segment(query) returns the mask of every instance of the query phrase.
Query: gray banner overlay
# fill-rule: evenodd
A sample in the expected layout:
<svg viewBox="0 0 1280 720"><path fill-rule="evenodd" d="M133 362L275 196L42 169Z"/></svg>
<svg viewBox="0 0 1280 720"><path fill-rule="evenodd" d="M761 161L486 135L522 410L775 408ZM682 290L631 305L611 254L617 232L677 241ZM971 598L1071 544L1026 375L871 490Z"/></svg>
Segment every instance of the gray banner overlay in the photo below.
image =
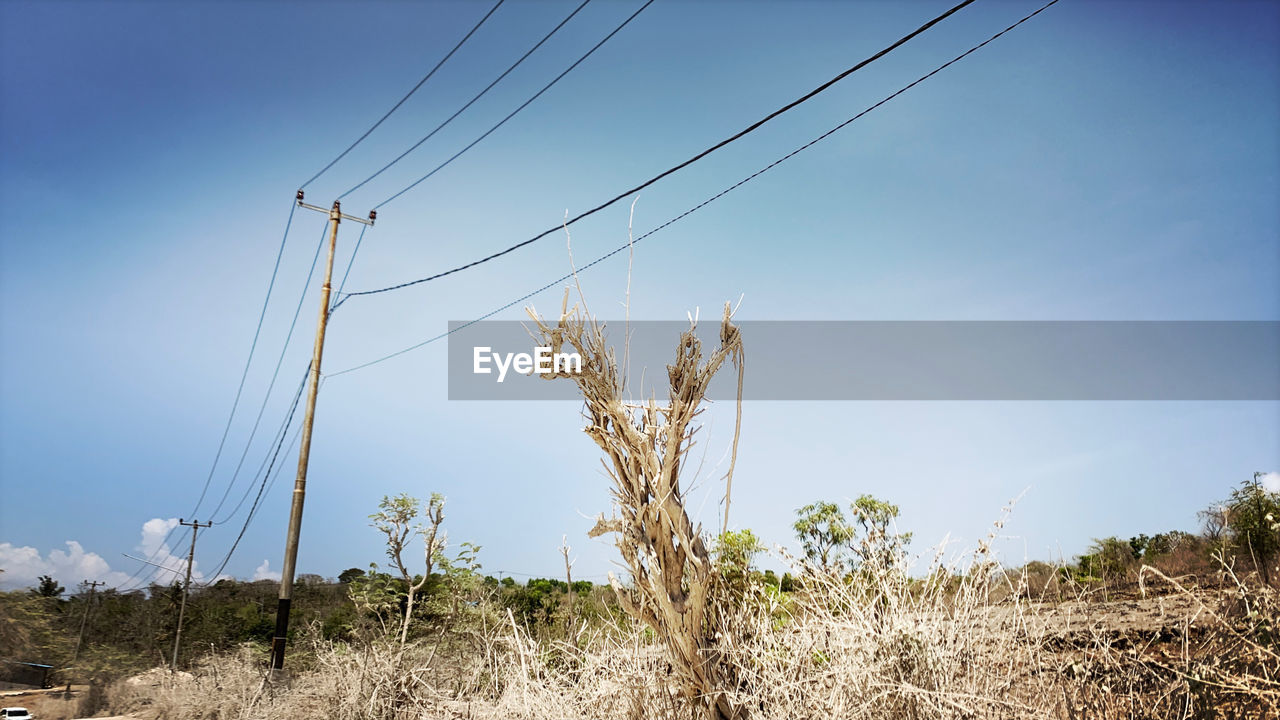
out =
<svg viewBox="0 0 1280 720"><path fill-rule="evenodd" d="M1185 401L1201 400L1280 401L1280 321L745 321L740 324L746 355L745 400L962 400ZM532 322L494 321L471 324L451 321L448 348L448 391L450 400L579 400L573 381L518 373L508 354L535 354ZM641 398L656 390L659 400L666 398L666 365L674 360L679 336L689 322L606 322L606 336L621 361L625 326L630 336L630 397ZM710 399L730 402L736 395L737 371L727 363L711 386ZM704 357L719 346L719 322L703 319L696 332L704 344ZM482 365L489 373L475 373L478 347ZM499 363L510 363L501 383Z"/></svg>

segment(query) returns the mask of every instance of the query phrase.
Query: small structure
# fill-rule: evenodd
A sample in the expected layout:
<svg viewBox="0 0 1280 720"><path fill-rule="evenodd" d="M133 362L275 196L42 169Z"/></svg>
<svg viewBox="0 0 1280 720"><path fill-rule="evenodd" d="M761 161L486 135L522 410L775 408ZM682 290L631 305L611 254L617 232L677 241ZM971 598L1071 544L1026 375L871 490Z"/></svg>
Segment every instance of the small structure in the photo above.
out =
<svg viewBox="0 0 1280 720"><path fill-rule="evenodd" d="M49 665L5 659L0 665L0 688L6 689L29 688L45 688L50 687L48 677L53 667Z"/></svg>

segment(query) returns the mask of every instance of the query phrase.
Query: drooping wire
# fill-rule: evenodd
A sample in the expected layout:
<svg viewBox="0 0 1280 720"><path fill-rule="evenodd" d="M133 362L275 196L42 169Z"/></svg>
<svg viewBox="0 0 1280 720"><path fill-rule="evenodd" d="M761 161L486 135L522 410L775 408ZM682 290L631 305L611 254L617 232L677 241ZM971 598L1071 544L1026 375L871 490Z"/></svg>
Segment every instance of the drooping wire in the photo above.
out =
<svg viewBox="0 0 1280 720"><path fill-rule="evenodd" d="M295 391L295 397L287 419L283 421L273 437L272 445L278 445L282 440L283 435L287 432L288 425L305 386L309 372L309 365L307 371L302 376ZM252 491L254 484L250 482L234 508L231 509L221 523L227 522L237 515ZM273 455L270 451L263 459L254 475L255 478L261 476Z"/></svg>
<svg viewBox="0 0 1280 720"><path fill-rule="evenodd" d="M338 196L339 201L357 190L389 169L415 150L446 126L478 100L502 80L548 40L584 8L592 0L585 0L523 55L505 70L487 86L451 115L406 150L369 176Z"/></svg>
<svg viewBox="0 0 1280 720"><path fill-rule="evenodd" d="M541 89L505 117L451 157L409 185L375 206L374 209L379 209L406 193L451 163L498 129L553 86L590 56L652 4L655 0L649 0L588 51Z"/></svg>
<svg viewBox="0 0 1280 720"><path fill-rule="evenodd" d="M452 57L489 18L501 5L502 5L505 0L499 0L464 37L404 96L354 142L299 187L304 189L326 172L364 140L419 89Z"/></svg>
<svg viewBox="0 0 1280 720"><path fill-rule="evenodd" d="M349 293L350 297L378 294L393 291L428 282L484 264L544 238L609 207L753 132L772 120L818 95L853 73L871 64L934 26L974 1L964 0L957 5L926 23L878 52L842 72L804 95L774 111L740 131L718 142L688 159L588 210L560 224L497 252L457 267L425 277L374 290ZM379 208L414 186L416 182L378 206ZM432 174L434 170L417 182L421 182Z"/></svg>
<svg viewBox="0 0 1280 720"><path fill-rule="evenodd" d="M149 585L153 578L162 571L176 572L176 569L154 563L163 549L170 557L177 557L172 554L172 548L167 543L171 536L180 526L175 524L156 549L131 577L111 588L121 593L129 592ZM183 532L176 542L177 546L183 544L191 532L190 528L184 528ZM150 569L150 572L145 575L141 575L142 571Z"/></svg>
<svg viewBox="0 0 1280 720"><path fill-rule="evenodd" d="M864 116L870 113L1033 18L1060 0L1051 1L1002 30L872 105L750 175L629 242L620 246L576 269L580 273L632 247L641 241L705 207L835 133ZM470 321L411 346L368 362L324 375L329 378L357 371L386 361L446 338L459 331L493 316L573 278L573 273L569 273L539 288Z"/></svg>
<svg viewBox="0 0 1280 720"><path fill-rule="evenodd" d="M367 225L361 225L361 231L348 262L337 290L334 295L333 300L330 306L329 313L332 314L337 308L341 304L339 299L342 295L346 282L360 248L366 231L370 227Z"/></svg>
<svg viewBox="0 0 1280 720"><path fill-rule="evenodd" d="M225 523L228 518L217 520L213 519L222 508L237 480L255 436L277 380L299 318L327 236L330 221L326 220L307 276L302 288L289 329L282 347L270 382L251 432L234 473L218 504L210 514L211 520L215 525Z"/></svg>
<svg viewBox="0 0 1280 720"><path fill-rule="evenodd" d="M248 357L246 361L229 416L226 424L213 462L198 500L190 515L194 517L206 495L222 453L238 407L256 347L276 278L296 207L295 203L291 201L289 214L284 234L281 241L258 322L256 326Z"/></svg>
<svg viewBox="0 0 1280 720"><path fill-rule="evenodd" d="M269 463L259 485L258 492L250 507L244 523L231 547L217 568L209 576L209 583L214 582L228 564L249 526L255 517L267 488L269 479L273 477L273 468L278 471L276 463L301 398L306 376L310 374L311 366L310 361L304 374L304 380L299 387L284 425L281 430ZM297 433L293 438L296 442Z"/></svg>
<svg viewBox="0 0 1280 720"><path fill-rule="evenodd" d="M217 467L236 414L264 321L265 315L273 290L297 205L291 199L290 209L266 293L249 352L238 386L233 405L223 432L212 464L197 502L190 514L194 517L204 500ZM151 563L158 556L160 549L165 547L179 526L173 526L166 535L153 553L145 559ZM144 563L126 580L121 585L132 583L149 566Z"/></svg>

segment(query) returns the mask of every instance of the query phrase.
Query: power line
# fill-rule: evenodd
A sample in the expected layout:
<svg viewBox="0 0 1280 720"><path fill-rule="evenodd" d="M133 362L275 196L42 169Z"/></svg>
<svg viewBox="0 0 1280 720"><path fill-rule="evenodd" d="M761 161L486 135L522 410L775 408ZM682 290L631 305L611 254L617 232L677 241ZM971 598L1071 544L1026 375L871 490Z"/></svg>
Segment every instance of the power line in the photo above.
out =
<svg viewBox="0 0 1280 720"><path fill-rule="evenodd" d="M322 232L321 243L317 248L307 279L303 286L302 294L291 325L289 333L273 374L271 382L249 439L232 479L211 516L215 516L225 502L235 482L258 427L264 410L277 377L295 325L319 255L319 250L323 243L323 234ZM147 569L147 565L140 565L138 569L127 579L117 587L121 592L126 592L144 585L159 573L160 568L153 568L149 574L139 579L139 575ZM291 202L291 209L285 232L273 271L271 282L268 289L267 300L269 299L277 277L285 242L290 228L294 210L297 206L295 202ZM207 491L219 458L224 448L225 443L235 411L233 405L233 413L224 432L214 464L196 507L190 514L195 515ZM158 545L156 550L148 556L144 562L151 563L166 548L174 533L179 529L180 525L174 525ZM250 360L256 346L267 304L264 300L263 312L260 317L250 354ZM245 375L241 378L240 388L237 393L235 406L238 406L249 364L246 363ZM231 518L229 516L216 524L220 524ZM183 538L187 537L184 532Z"/></svg>
<svg viewBox="0 0 1280 720"><path fill-rule="evenodd" d="M295 397L288 418L282 422L279 428L273 437L272 445L276 445L281 442L285 434L306 382L307 374L305 371L300 381L298 388L295 392ZM252 481L247 487L235 507L231 509L227 516L221 520L219 524L227 522L236 516L253 490ZM253 477L261 476L273 455L270 451L263 459Z"/></svg>
<svg viewBox="0 0 1280 720"><path fill-rule="evenodd" d="M320 253L324 246L325 236L329 226L328 221L325 222L307 277L302 287L292 320L265 396L241 457L223 495L218 504L210 514L211 519L215 517L226 501L237 480L257 431L278 377L313 277ZM215 524L222 524L227 518L215 520Z"/></svg>
<svg viewBox="0 0 1280 720"><path fill-rule="evenodd" d="M296 206L291 202L290 211L267 291L251 345L250 351L239 383L232 409L226 424L213 462L196 505L190 513L193 517L205 498L222 453L238 407L253 357L259 338L265 315L278 273L281 259L287 239Z"/></svg>
<svg viewBox="0 0 1280 720"><path fill-rule="evenodd" d="M403 97L354 142L313 176L301 185L299 189L304 189L326 172L365 139L435 74L452 56L489 18L502 4L505 0L499 0L464 37Z"/></svg>
<svg viewBox="0 0 1280 720"><path fill-rule="evenodd" d="M500 121L451 157L406 187L375 206L374 209L379 209L404 194L454 161L503 125L557 83L570 72L589 57L655 1L648 0L643 5L588 51L551 81Z"/></svg>
<svg viewBox="0 0 1280 720"><path fill-rule="evenodd" d="M196 505L190 514L194 516L205 498L222 453L234 419L260 335L261 330L277 276L296 208L296 204L291 201L290 210L265 297L253 338L230 414L226 424L214 459ZM147 562L152 561L166 545L179 526L174 525L152 555L147 558ZM147 568L141 564L138 569L120 585L131 583ZM155 575L154 570L148 578Z"/></svg>
<svg viewBox="0 0 1280 720"><path fill-rule="evenodd" d="M489 262L535 242L615 204L623 199L696 162L716 151L755 131L767 123L828 89L844 78L876 61L934 26L974 1L965 0L921 26L870 57L845 70L821 85L793 101L770 113L742 130L632 188L620 193L611 199L558 225L548 229L530 238L487 256L452 269L419 279L379 289L352 293L348 293L347 297L384 293L432 281ZM409 189L411 186L375 207L380 207ZM430 173L417 182L429 177Z"/></svg>
<svg viewBox="0 0 1280 720"><path fill-rule="evenodd" d="M304 382L300 385L271 457L270 462L259 486L258 492L249 510L244 523L231 547L216 570L211 573L209 583L218 577L229 562L252 521L255 517L268 484L268 479L272 478L278 457L301 398L306 376L310 373L311 365L309 362L304 375ZM294 441L298 438L295 432Z"/></svg>
<svg viewBox="0 0 1280 720"><path fill-rule="evenodd" d="M548 40L584 8L592 0L585 0L547 34L487 86L451 115L406 150L371 175L338 196L339 201L344 198L383 173L419 147L451 122L502 80Z"/></svg>
<svg viewBox="0 0 1280 720"><path fill-rule="evenodd" d="M180 571L153 562L160 554L163 549L170 557L174 557L168 545L169 538L180 526L176 523L161 541L156 550L145 560L140 560L144 564L129 578L112 588L120 592L129 592L140 588L148 584L162 570L167 570L175 573ZM178 545L185 540L189 531L185 529L178 541ZM146 570L148 566L152 567L151 572L145 576L138 578L142 571Z"/></svg>
<svg viewBox="0 0 1280 720"><path fill-rule="evenodd" d="M354 247L336 294L340 297L362 243L363 237L370 226L366 225L361 225L361 232ZM336 301L330 308L330 314L336 307Z"/></svg>
<svg viewBox="0 0 1280 720"><path fill-rule="evenodd" d="M631 241L618 247L575 270L580 273L632 247L641 241L703 208L814 145L899 96L1033 18L1060 0L1051 0L1046 4L995 34L834 127L741 180ZM574 273L569 273L525 295L470 321L414 345L359 365L325 375L334 377L369 367L394 358L440 340L523 302L572 278Z"/></svg>

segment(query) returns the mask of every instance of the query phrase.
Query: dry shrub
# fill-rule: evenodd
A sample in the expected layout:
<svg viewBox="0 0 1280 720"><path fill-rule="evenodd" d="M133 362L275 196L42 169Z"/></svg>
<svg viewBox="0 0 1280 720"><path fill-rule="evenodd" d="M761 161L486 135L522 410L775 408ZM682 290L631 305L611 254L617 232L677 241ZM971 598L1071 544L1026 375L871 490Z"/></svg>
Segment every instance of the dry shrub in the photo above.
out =
<svg viewBox="0 0 1280 720"><path fill-rule="evenodd" d="M1280 640L1276 632L1280 618L1280 597L1267 585L1248 582L1235 574L1226 558L1217 556L1225 583L1224 590L1191 587L1149 565L1140 569L1143 594L1158 592L1161 610L1170 609L1159 627L1117 629L1114 623L1091 622L1087 638L1070 652L1060 677L1068 718L1153 718L1280 718Z"/></svg>
<svg viewBox="0 0 1280 720"><path fill-rule="evenodd" d="M610 574L610 581L626 613L653 629L669 653L673 682L685 700L702 708L702 715L713 720L729 720L746 716L743 708L731 701L735 666L721 660L721 646L732 641L733 626L715 622L721 614L714 604L715 567L701 528L690 521L680 477L710 382L726 361L741 365L743 348L740 332L732 323L730 305L726 303L720 327L720 346L704 356L702 341L696 336L696 322L679 337L675 361L667 367L668 390L665 405L653 399L638 405L627 402L624 376L605 337L603 326L576 306L570 310L566 291L558 322L550 325L530 309L540 343L558 355L567 344L582 358L580 371L544 375L547 379L567 378L575 383L585 402L586 433L605 453L619 517L605 521L602 515L593 536L611 532L632 579L626 589Z"/></svg>
<svg viewBox="0 0 1280 720"><path fill-rule="evenodd" d="M860 575L828 574L778 551L797 577L802 589L788 596L760 583L751 583L733 598L722 598L713 628L722 676L736 681L721 690L744 715L765 718L901 718L1046 717L1057 705L1027 681L1043 668L1046 623L1032 621L1033 605L1025 599L993 604L993 585L1022 581L998 574L985 542L963 568L944 566L937 555L924 578L914 578L900 554L893 564L879 564ZM505 661L510 674L498 708L503 716L535 718L687 718L706 707L680 691L681 681L668 647L637 624L618 632L596 634L581 648L539 645L517 632Z"/></svg>
<svg viewBox="0 0 1280 720"><path fill-rule="evenodd" d="M778 550L778 557L790 566L800 589L786 594L755 581L739 586L716 584L718 614L712 618L721 676L735 679L721 691L734 706L754 718L956 718L1101 718L1280 718L1279 599L1275 590L1234 579L1227 592L1189 587L1151 567L1143 570L1144 590L1165 592L1142 599L1101 602L1095 595L1045 603L1028 593L1029 575L999 570L985 541L961 563L943 563L940 552L918 573L902 558L864 573L827 574ZM113 711L144 711L175 720L273 719L406 720L410 718L684 720L706 712L705 701L687 695L670 647L646 624L621 616L580 628L568 641L537 640L508 613L500 623L485 625L472 642L461 638L443 652L429 640L410 642L402 655L394 639L356 645L323 642L297 643L313 660L288 686L264 684L266 654L258 648L207 658L190 674L159 671L111 689ZM1126 622L1123 616L1145 611L1155 622Z"/></svg>
<svg viewBox="0 0 1280 720"><path fill-rule="evenodd" d="M895 551L892 537L873 539L885 547L867 549L887 561L866 565L851 575L826 573L787 557L802 588L789 608L780 608L764 599L746 604L734 622L743 627L728 657L743 680L736 700L757 709L761 717L815 718L945 718L1042 716L1046 709L1043 699L1025 690L1027 675L1040 668L1044 625L1027 622L1032 606L1023 598L995 605L993 588L1022 581L1004 576L991 556L988 537L963 565L945 564L939 551L921 577L913 577L907 558Z"/></svg>

